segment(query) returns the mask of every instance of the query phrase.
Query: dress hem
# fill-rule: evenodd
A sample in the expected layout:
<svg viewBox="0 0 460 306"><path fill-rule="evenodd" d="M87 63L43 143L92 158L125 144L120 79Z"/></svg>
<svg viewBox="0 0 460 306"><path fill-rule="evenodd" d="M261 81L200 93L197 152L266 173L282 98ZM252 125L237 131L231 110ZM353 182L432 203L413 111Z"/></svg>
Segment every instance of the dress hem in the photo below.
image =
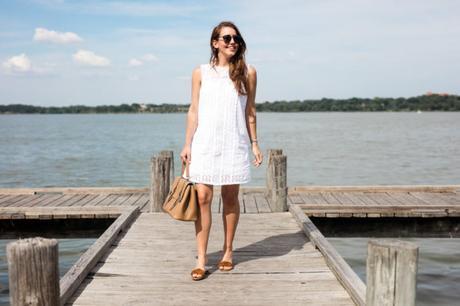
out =
<svg viewBox="0 0 460 306"><path fill-rule="evenodd" d="M250 182L250 180L243 181L239 181L227 183L217 183L206 181L196 181L189 179L189 181L193 183L204 184L216 186L230 185L241 184L245 184Z"/></svg>

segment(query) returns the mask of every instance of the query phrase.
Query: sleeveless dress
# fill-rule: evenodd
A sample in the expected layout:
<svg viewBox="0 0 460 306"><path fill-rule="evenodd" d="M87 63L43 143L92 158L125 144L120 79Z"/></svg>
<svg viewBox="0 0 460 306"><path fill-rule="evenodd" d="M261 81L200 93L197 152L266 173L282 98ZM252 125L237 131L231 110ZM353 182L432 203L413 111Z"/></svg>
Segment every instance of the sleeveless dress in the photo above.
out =
<svg viewBox="0 0 460 306"><path fill-rule="evenodd" d="M198 124L191 143L191 162L189 166L189 178L190 182L214 185L243 184L249 182L251 178L250 169L249 150L250 142L245 119L245 111L247 100L247 95L239 95L229 75L229 67L213 67L209 64L201 64L200 68L201 72L201 85L199 95L198 118Z"/></svg>

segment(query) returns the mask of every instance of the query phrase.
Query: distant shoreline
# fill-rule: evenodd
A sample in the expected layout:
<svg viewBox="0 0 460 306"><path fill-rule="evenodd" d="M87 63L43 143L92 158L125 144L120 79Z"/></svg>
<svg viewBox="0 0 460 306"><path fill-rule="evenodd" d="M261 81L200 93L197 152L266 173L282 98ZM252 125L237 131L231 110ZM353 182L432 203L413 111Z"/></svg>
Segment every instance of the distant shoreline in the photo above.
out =
<svg viewBox="0 0 460 306"><path fill-rule="evenodd" d="M401 110L399 111L390 110L386 111L258 111L258 113L280 113L285 114L292 113L290 114L309 113L456 113L460 112L460 110L446 110L448 111L440 110L417 111L409 110ZM110 112L102 113L104 112L96 113L98 112L74 113L38 113L0 113L0 116L17 115L141 115L164 114L186 114L186 112L163 112L165 113L157 112Z"/></svg>
<svg viewBox="0 0 460 306"><path fill-rule="evenodd" d="M421 96L406 98L371 98L330 99L326 98L318 100L309 100L279 101L256 103L256 108L257 112L404 112L451 111L455 112L460 110L460 96L456 95L447 95L430 94ZM134 103L130 104L89 106L81 105L75 105L58 107L54 106L46 107L21 104L16 104L0 105L0 114L114 114L141 113L184 113L188 111L189 105L179 104L155 104Z"/></svg>

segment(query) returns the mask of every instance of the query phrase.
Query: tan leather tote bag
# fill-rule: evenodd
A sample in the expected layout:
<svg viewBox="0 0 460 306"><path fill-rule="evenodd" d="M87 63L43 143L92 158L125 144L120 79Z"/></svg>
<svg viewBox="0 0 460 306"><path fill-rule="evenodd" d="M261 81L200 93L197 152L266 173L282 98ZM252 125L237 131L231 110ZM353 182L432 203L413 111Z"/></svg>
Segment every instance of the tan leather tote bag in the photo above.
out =
<svg viewBox="0 0 460 306"><path fill-rule="evenodd" d="M194 183L189 181L188 163L183 162L182 165L181 176L177 176L174 181L162 207L164 211L168 213L174 219L182 221L195 221L198 216L198 205L197 194ZM187 176L184 177L185 172L187 172Z"/></svg>

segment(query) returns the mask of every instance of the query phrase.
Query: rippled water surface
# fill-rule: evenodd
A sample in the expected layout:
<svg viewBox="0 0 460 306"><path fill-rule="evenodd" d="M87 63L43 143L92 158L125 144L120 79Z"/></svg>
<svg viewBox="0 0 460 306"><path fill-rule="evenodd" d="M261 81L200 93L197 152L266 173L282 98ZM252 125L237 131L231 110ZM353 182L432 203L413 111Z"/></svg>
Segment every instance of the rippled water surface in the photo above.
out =
<svg viewBox="0 0 460 306"><path fill-rule="evenodd" d="M460 184L460 112L398 113L383 112L379 113L259 113L257 119L259 143L264 153L270 148L282 148L288 159L288 186L317 185ZM174 151L177 175L178 156L184 142L186 114L93 114L89 115L0 115L0 188L70 186L93 186L97 187L126 186L140 187L149 185L149 160L153 153L167 149ZM420 255L418 297L419 305L454 305L459 300L460 260L458 239L415 239L420 246ZM334 239L333 243L357 271L363 276L366 238ZM92 240L66 240L60 248L74 255L62 260L70 265ZM260 186L265 184L265 164L260 169L252 168L252 181L247 185ZM3 293L6 289L5 260L1 259L1 287ZM4 252L4 241L0 252Z"/></svg>
<svg viewBox="0 0 460 306"><path fill-rule="evenodd" d="M270 148L282 148L288 159L288 182L289 186L300 185L435 184L460 184L460 113L451 112L414 113L258 113L258 138L263 152ZM177 166L179 154L184 142L186 114L114 114L70 115L0 115L0 187L89 186L147 186L149 182L149 160L153 153L166 149L174 150ZM265 166L258 169L252 167L253 180L248 185L264 185Z"/></svg>

